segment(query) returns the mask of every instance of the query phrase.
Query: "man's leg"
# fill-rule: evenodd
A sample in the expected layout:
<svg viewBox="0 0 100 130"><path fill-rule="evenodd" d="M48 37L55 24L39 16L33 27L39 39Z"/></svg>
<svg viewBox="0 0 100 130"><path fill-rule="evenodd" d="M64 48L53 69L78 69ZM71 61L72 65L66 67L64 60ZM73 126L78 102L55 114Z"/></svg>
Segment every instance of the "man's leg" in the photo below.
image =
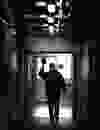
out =
<svg viewBox="0 0 100 130"><path fill-rule="evenodd" d="M59 117L59 101L57 101L56 104L55 113L56 119L56 123L58 123Z"/></svg>
<svg viewBox="0 0 100 130"><path fill-rule="evenodd" d="M52 103L51 104L49 100L48 103L49 115L51 123L55 122L54 121L53 109L54 105Z"/></svg>
<svg viewBox="0 0 100 130"><path fill-rule="evenodd" d="M59 111L60 99L60 91L57 91L56 95L57 93L56 98L55 109L55 113L56 123L58 123L59 117Z"/></svg>

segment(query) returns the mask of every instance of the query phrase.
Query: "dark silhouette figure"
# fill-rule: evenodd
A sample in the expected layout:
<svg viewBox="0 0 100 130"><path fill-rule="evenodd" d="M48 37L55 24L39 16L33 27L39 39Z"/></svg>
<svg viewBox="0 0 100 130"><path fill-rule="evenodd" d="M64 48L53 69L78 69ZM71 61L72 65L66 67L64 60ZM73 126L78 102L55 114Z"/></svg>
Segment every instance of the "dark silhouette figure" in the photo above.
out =
<svg viewBox="0 0 100 130"><path fill-rule="evenodd" d="M60 99L60 95L61 89L60 91L61 87L65 92L65 88L66 84L65 84L63 76L55 69L55 65L54 63L50 63L49 68L50 69L49 72L44 72L44 64L46 63L45 59L42 59L42 68L40 69L39 76L46 81L46 94L48 101L49 112L51 123L55 124L54 123L54 120L56 117L56 123L58 122L59 118L59 107ZM55 112L53 115L53 110L55 107ZM54 117L55 115L55 118Z"/></svg>

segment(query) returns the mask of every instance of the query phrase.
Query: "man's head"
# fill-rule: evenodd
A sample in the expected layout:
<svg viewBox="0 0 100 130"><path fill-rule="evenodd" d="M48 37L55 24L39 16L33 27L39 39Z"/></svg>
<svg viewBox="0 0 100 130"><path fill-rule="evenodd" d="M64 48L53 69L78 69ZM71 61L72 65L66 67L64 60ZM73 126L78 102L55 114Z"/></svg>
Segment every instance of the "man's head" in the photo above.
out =
<svg viewBox="0 0 100 130"><path fill-rule="evenodd" d="M55 64L54 63L50 63L49 66L50 71L56 70L55 69Z"/></svg>

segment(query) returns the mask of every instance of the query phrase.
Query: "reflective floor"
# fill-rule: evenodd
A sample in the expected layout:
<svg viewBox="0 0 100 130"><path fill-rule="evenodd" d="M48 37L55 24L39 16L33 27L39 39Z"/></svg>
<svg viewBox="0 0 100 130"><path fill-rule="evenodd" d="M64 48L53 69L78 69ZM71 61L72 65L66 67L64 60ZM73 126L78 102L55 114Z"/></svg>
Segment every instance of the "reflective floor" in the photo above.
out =
<svg viewBox="0 0 100 130"><path fill-rule="evenodd" d="M32 113L33 122L37 128L46 127L53 127L49 124L51 124L49 117L49 114L48 105L44 103L40 103L42 104L37 105L33 108ZM58 121L59 126L63 128L64 127L68 127L72 125L72 107L69 105L63 105L60 104L59 108L60 106L59 117L59 123Z"/></svg>

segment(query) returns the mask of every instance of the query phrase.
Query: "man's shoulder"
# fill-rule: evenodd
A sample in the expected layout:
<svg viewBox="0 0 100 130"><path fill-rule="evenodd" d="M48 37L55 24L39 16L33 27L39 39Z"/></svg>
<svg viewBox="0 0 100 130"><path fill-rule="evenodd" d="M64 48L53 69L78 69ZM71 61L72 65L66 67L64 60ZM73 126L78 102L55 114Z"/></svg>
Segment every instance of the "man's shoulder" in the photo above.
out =
<svg viewBox="0 0 100 130"><path fill-rule="evenodd" d="M63 77L61 73L59 71L57 76L58 78L58 80L63 80Z"/></svg>
<svg viewBox="0 0 100 130"><path fill-rule="evenodd" d="M62 76L60 72L58 71L55 72L60 76Z"/></svg>

